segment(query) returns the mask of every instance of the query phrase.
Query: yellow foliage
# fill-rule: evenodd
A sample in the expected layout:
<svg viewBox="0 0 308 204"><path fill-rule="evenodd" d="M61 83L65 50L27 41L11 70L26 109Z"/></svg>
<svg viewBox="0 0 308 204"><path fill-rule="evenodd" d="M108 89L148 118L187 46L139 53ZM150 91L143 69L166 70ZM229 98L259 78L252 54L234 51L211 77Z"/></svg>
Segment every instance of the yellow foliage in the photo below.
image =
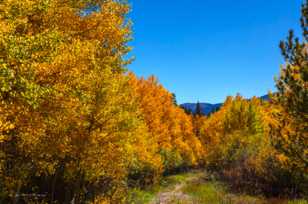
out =
<svg viewBox="0 0 308 204"><path fill-rule="evenodd" d="M131 73L129 75L130 79L130 83L135 92L135 96L134 97L137 101L148 129L153 141L152 146L155 146L156 152L161 154L161 159L166 169L165 170L171 170L179 167L183 165L192 166L198 165L203 155L203 147L200 141L193 132L192 117L185 114L184 110L178 107L173 104L172 95L159 84L156 78L152 76L147 79L139 79Z"/></svg>

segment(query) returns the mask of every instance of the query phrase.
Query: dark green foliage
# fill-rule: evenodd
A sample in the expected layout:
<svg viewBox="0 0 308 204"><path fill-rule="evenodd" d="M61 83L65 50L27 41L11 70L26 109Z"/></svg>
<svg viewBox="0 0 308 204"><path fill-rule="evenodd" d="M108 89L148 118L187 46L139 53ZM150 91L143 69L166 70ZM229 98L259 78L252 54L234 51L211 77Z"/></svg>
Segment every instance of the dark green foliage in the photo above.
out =
<svg viewBox="0 0 308 204"><path fill-rule="evenodd" d="M201 116L203 114L202 112L201 103L200 105L199 100L196 105L195 116Z"/></svg>
<svg viewBox="0 0 308 204"><path fill-rule="evenodd" d="M177 106L177 101L175 93L172 93L172 101L175 106Z"/></svg>

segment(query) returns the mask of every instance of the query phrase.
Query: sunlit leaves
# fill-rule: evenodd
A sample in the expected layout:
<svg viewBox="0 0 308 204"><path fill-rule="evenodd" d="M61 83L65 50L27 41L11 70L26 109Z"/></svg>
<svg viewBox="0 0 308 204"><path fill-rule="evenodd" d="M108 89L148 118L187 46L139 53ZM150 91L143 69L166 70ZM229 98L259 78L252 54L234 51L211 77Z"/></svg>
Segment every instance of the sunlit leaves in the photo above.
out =
<svg viewBox="0 0 308 204"><path fill-rule="evenodd" d="M203 147L193 131L191 116L185 114L184 110L174 104L173 99L173 95L170 93L159 84L156 78L152 76L147 79L138 79L132 74L130 74L130 83L135 91L135 97L140 106L140 108L153 141L152 146L154 146L157 153L159 153L166 172L185 166L193 166L198 165L203 155Z"/></svg>
<svg viewBox="0 0 308 204"><path fill-rule="evenodd" d="M43 178L40 182L56 187L59 180L74 189L75 193L72 197L84 195L86 182L92 186L107 180L115 185L108 190L106 185L106 193L120 190L115 188L125 179L128 167L137 151L133 149L133 144L142 144L141 131L137 129L142 126L134 101L130 100L129 90L124 72L124 55L129 49L126 44L129 38L130 32L125 19L128 9L127 5L116 1L72 1L38 0L12 1L6 0L0 2L0 21L2 25L0 35L0 64L1 130L1 158L5 158L1 163L2 176L1 183L8 192L12 192L8 196L15 199L14 193L25 187L37 177ZM102 9L85 16L79 16L80 10L95 2ZM53 199L60 199L61 195L55 195L55 191L51 189L50 194ZM12 185L6 182L13 179ZM78 186L72 185L77 182ZM42 184L36 183L37 187Z"/></svg>

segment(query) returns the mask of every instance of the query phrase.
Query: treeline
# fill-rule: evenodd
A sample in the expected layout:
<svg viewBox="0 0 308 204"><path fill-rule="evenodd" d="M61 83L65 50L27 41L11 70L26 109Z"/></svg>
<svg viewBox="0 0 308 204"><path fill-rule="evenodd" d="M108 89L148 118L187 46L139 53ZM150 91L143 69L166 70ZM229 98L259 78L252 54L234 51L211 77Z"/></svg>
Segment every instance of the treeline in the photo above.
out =
<svg viewBox="0 0 308 204"><path fill-rule="evenodd" d="M278 93L274 93L270 102L263 102L257 99L245 100L239 96L235 98L229 97L222 108L208 118L198 115L190 115L176 105L174 95L169 92L153 77L147 79L139 78L125 68L130 62L125 55L131 50L127 44L131 38L130 22L126 18L130 6L124 1L112 0L19 0L15 1L3 0L0 4L0 181L0 203L125 203L128 187L145 187L157 183L163 175L194 167L205 167L227 180L238 189L250 189L271 194L288 194L296 196L307 195L307 118L307 83L308 79L307 62L307 4L304 5L302 22L304 34L303 43L293 38L292 31L287 42L280 44L287 62L277 82Z"/></svg>
<svg viewBox="0 0 308 204"><path fill-rule="evenodd" d="M108 202L119 203L124 201L128 186L146 186L158 182L162 174L198 165L204 156L201 142L193 133L191 117L185 114L183 110L175 105L173 96L160 85L154 77L147 79L139 79L131 73L127 73L125 66L130 62L125 59L125 54L131 49L126 45L130 38L130 24L125 17L130 8L126 3L111 0L103 1L21 0L15 1L5 0L0 2L0 111L0 203L37 202L33 198L50 203L70 203L73 199L76 204L88 201L103 203Z"/></svg>
<svg viewBox="0 0 308 204"><path fill-rule="evenodd" d="M308 190L307 163L303 160L298 159L296 153L303 154L300 156L305 156L307 149L307 141L305 134L308 132L296 132L301 138L300 142L291 136L289 131L294 131L293 127L281 122L286 116L282 115L282 106L254 98L249 101L238 95L235 97L228 97L221 110L216 113L206 120L201 127L201 135L205 149L207 153L205 157L206 167L209 171L217 175L217 177L225 181L231 185L231 189L240 192L245 192L253 194L260 194L268 196L287 196L295 197L308 195ZM283 148L285 148L289 151L294 151L292 155L286 154ZM292 149L286 145L291 145L294 149ZM283 138L284 143L280 142Z"/></svg>

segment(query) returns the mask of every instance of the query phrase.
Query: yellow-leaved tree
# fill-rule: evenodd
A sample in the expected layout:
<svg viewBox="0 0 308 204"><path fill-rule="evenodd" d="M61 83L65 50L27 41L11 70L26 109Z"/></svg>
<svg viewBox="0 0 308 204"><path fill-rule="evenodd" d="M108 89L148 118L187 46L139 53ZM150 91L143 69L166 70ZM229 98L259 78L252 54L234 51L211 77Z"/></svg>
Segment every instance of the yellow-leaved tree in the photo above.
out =
<svg viewBox="0 0 308 204"><path fill-rule="evenodd" d="M160 155L161 161L164 169L162 170L166 173L179 170L179 169L198 165L201 163L203 155L203 147L200 141L194 133L193 128L192 119L190 115L187 115L183 109L174 104L174 96L161 85L153 75L147 79L143 78L139 79L134 75L130 73L130 83L135 91L135 98L144 117L144 120L148 128L150 136L152 137L152 146L156 148L156 153Z"/></svg>
<svg viewBox="0 0 308 204"><path fill-rule="evenodd" d="M23 194L41 194L48 192L45 198L48 202L83 202L87 199L94 199L98 193L115 202L122 199L127 170L136 156L142 155L133 149L134 144L146 145L146 128L139 116L137 106L131 98L124 66L129 62L122 58L130 49L126 44L130 38L130 27L125 17L130 8L125 2L113 0L76 0L72 1L48 0L2 0L0 4L0 103L0 168L1 176L0 180L1 198L4 202L17 202L22 199L29 199L21 196Z"/></svg>

